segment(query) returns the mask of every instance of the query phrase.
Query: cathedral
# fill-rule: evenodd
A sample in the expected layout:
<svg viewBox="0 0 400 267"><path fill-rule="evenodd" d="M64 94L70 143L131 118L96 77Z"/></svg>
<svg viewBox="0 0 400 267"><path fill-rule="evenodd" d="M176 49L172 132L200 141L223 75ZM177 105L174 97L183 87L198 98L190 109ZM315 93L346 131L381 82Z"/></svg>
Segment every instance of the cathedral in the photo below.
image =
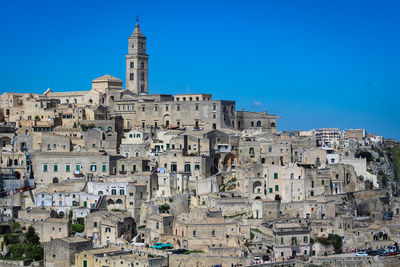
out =
<svg viewBox="0 0 400 267"><path fill-rule="evenodd" d="M208 130L223 129L241 130L253 128L272 133L276 132L276 116L266 113L248 112L243 110L236 111L236 101L226 100L214 100L210 94L204 93L175 95L165 94L149 94L148 65L149 56L146 47L146 38L141 30L137 19L135 27L128 39L128 50L126 56L126 81L124 90L122 80L107 74L93 80L91 90L83 91L55 92L49 89L42 94L3 93L0 97L2 113L6 121L19 121L18 125L22 127L35 127L40 121L46 131L58 126L68 126L79 125L82 120L93 120L119 118L123 120L123 129L141 128L156 131L160 129L179 129Z"/></svg>

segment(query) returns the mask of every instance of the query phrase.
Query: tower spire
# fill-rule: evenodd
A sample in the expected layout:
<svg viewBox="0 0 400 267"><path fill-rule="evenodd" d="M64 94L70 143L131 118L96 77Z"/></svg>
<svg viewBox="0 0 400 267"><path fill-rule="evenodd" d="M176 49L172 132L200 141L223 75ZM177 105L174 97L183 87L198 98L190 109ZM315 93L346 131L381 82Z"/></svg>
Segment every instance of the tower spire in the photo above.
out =
<svg viewBox="0 0 400 267"><path fill-rule="evenodd" d="M133 32L133 34L137 34L142 35L142 33L139 26L139 21L138 14L136 18L136 23L135 28Z"/></svg>

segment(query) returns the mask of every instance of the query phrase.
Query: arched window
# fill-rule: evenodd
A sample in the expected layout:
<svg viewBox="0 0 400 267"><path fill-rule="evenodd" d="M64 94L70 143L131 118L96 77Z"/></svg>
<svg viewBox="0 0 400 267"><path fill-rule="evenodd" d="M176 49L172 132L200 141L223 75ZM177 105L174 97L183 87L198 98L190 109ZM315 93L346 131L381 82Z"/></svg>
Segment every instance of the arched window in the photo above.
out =
<svg viewBox="0 0 400 267"><path fill-rule="evenodd" d="M111 191L111 195L117 195L117 193L116 189L112 189Z"/></svg>
<svg viewBox="0 0 400 267"><path fill-rule="evenodd" d="M257 127L261 127L262 125L261 121L257 121L257 124L256 122Z"/></svg>
<svg viewBox="0 0 400 267"><path fill-rule="evenodd" d="M58 183L59 182L58 178L53 178L53 183Z"/></svg>
<svg viewBox="0 0 400 267"><path fill-rule="evenodd" d="M111 232L111 228L110 227L106 227L105 230L106 233L110 233Z"/></svg>
<svg viewBox="0 0 400 267"><path fill-rule="evenodd" d="M120 189L120 195L125 195L125 193L124 189Z"/></svg>
<svg viewBox="0 0 400 267"><path fill-rule="evenodd" d="M294 174L292 172L290 178L293 179L294 179Z"/></svg>
<svg viewBox="0 0 400 267"><path fill-rule="evenodd" d="M262 185L260 181L256 181L253 185L253 193L261 193L262 189Z"/></svg>
<svg viewBox="0 0 400 267"><path fill-rule="evenodd" d="M121 199L117 199L116 202L116 204L122 204L123 202Z"/></svg>
<svg viewBox="0 0 400 267"><path fill-rule="evenodd" d="M98 191L98 195L103 195L103 191Z"/></svg>
<svg viewBox="0 0 400 267"><path fill-rule="evenodd" d="M216 129L217 127L216 128L216 123L213 123L212 128L212 129Z"/></svg>
<svg viewBox="0 0 400 267"><path fill-rule="evenodd" d="M74 102L74 104L77 104L77 99L75 97Z"/></svg>
<svg viewBox="0 0 400 267"><path fill-rule="evenodd" d="M270 124L272 128L276 127L276 124L273 122Z"/></svg>

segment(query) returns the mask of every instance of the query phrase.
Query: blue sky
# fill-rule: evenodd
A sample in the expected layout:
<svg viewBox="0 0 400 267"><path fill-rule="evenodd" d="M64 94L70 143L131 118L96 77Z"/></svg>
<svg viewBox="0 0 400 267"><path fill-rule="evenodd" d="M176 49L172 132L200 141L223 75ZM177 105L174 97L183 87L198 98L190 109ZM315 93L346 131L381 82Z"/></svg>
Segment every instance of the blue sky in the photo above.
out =
<svg viewBox="0 0 400 267"><path fill-rule="evenodd" d="M72 1L2 1L0 11L0 91L43 93L48 87L55 91L84 90L90 89L92 79L108 73L124 80L125 56L127 49L127 38L133 30L137 14L143 33L147 36L149 59L149 89L151 93L212 93L214 99L237 100L237 109L264 111L282 116L278 123L279 130L304 130L323 127L363 128L389 138L400 138L400 112L398 108L400 97L400 1L306 1L277 1Z"/></svg>

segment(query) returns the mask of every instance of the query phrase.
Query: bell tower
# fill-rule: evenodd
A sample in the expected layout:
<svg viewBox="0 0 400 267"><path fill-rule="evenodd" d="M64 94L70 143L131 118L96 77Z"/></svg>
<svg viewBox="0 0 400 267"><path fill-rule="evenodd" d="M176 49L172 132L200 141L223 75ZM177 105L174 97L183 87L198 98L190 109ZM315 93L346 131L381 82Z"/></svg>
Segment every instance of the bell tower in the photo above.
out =
<svg viewBox="0 0 400 267"><path fill-rule="evenodd" d="M149 57L146 53L146 37L142 33L139 26L138 18L137 17L135 29L132 34L128 40L128 53L126 56L126 89L136 94L148 94L148 57Z"/></svg>

